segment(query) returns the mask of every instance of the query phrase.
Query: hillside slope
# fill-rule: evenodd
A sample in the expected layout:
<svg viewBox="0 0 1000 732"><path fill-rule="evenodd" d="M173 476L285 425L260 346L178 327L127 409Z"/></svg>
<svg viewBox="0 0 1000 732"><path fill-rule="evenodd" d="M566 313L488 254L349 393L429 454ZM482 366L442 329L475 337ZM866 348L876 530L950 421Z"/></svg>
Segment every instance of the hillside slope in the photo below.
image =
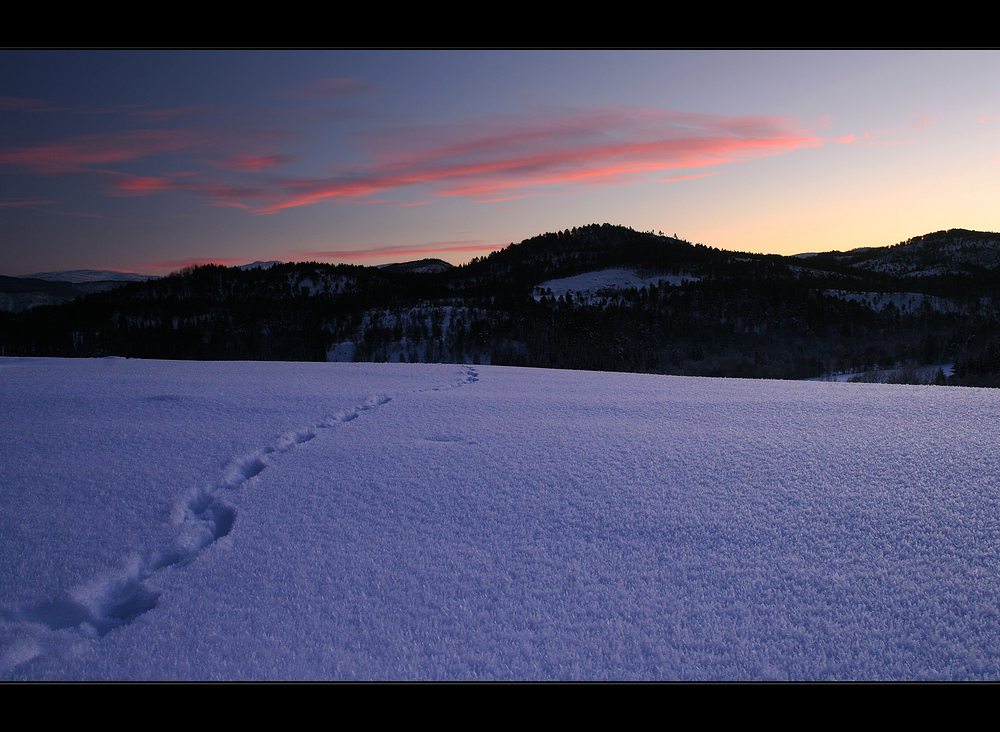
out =
<svg viewBox="0 0 1000 732"><path fill-rule="evenodd" d="M653 233L602 224L536 236L456 268L428 261L380 268L314 263L275 263L266 268L199 267L153 282L134 283L69 304L0 316L0 355L137 357L212 360L322 360L348 357L362 361L450 362L731 377L798 378L954 363L954 384L1000 385L1000 342L1000 271L996 254L997 235L959 230L929 234L891 247L793 257L729 252Z"/></svg>

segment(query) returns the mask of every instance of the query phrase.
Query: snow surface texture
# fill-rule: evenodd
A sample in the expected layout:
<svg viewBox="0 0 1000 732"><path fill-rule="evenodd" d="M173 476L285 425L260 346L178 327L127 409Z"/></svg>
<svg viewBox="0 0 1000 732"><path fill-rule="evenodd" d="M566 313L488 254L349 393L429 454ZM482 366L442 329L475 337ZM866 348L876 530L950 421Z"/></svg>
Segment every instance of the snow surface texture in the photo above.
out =
<svg viewBox="0 0 1000 732"><path fill-rule="evenodd" d="M995 429L1000 412L1000 390L834 383L755 381L445 365L219 363L1 358L0 493L0 678L8 680L342 679L1000 679L1000 526Z"/></svg>

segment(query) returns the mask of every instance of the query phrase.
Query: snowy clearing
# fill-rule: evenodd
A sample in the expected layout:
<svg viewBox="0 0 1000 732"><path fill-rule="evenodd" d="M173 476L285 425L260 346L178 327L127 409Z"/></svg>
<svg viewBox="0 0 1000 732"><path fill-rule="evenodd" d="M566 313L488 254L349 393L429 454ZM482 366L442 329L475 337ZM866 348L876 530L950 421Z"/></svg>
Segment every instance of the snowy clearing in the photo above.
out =
<svg viewBox="0 0 1000 732"><path fill-rule="evenodd" d="M1000 391L970 388L739 380L424 364L191 362L3 358L0 499L0 678L7 680L474 679L999 679L1000 673L997 444Z"/></svg>
<svg viewBox="0 0 1000 732"><path fill-rule="evenodd" d="M556 298L565 296L568 291L581 295L592 296L605 289L639 289L661 284L680 285L687 281L694 281L700 278L689 276L660 274L662 275L643 276L630 269L612 268L543 282L535 288L535 298L539 299L548 291Z"/></svg>

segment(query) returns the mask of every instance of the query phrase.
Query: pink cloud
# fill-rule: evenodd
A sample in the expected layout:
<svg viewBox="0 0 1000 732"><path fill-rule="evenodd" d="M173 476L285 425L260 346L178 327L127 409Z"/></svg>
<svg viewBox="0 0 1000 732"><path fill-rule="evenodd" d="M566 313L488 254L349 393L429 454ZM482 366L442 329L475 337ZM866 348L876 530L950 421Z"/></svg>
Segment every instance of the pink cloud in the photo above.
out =
<svg viewBox="0 0 1000 732"><path fill-rule="evenodd" d="M0 166L12 166L43 174L72 173L93 171L95 167L131 161L159 154L189 150L202 142L198 133L185 130L133 130L121 132L93 134L35 146L0 149Z"/></svg>
<svg viewBox="0 0 1000 732"><path fill-rule="evenodd" d="M0 208L28 208L36 206L53 204L53 201L45 199L14 199L4 201L0 199Z"/></svg>
<svg viewBox="0 0 1000 732"><path fill-rule="evenodd" d="M930 125L930 119L927 115L921 114L910 124L903 127L871 131L863 133L862 137L873 145L882 146L894 146L904 144L913 144L916 140L911 134ZM908 139L897 139L901 135L907 135Z"/></svg>
<svg viewBox="0 0 1000 732"><path fill-rule="evenodd" d="M367 168L353 168L331 178L276 181L272 190L278 200L256 212L269 213L328 200L349 200L421 184L433 185L437 196L461 196L493 200L552 192L560 186L615 185L635 180L646 174L673 169L711 167L822 145L822 140L801 129L795 121L777 117L726 117L677 113L665 110L627 110L613 109L536 118L500 118L433 127L414 127L363 136L361 142L377 161Z"/></svg>
<svg viewBox="0 0 1000 732"><path fill-rule="evenodd" d="M245 210L252 210L252 207L246 204L236 201L221 199L215 199L210 202L210 205L220 207L228 207L239 208Z"/></svg>
<svg viewBox="0 0 1000 732"><path fill-rule="evenodd" d="M288 164L291 160L291 156L285 155L242 154L226 159L216 161L215 165L220 168L245 172L258 172Z"/></svg>
<svg viewBox="0 0 1000 732"><path fill-rule="evenodd" d="M126 195L141 195L168 190L173 190L178 187L176 183L168 178L162 177L134 176L121 176L112 182L112 187Z"/></svg>
<svg viewBox="0 0 1000 732"><path fill-rule="evenodd" d="M663 178L665 171L703 170L824 144L796 119L768 116L728 117L645 108L605 108L534 115L500 116L436 125L413 126L362 133L352 139L372 162L338 169L327 175L279 178L262 176L291 161L291 156L269 152L268 147L288 137L275 130L238 131L161 130L149 129L81 136L34 146L0 149L0 165L46 174L87 172L104 174L117 195L148 195L165 191L185 191L207 198L213 205L234 206L262 215L333 200L356 203L386 202L396 206L422 205L436 197L467 197L481 202L570 193L585 187L621 185L643 180L680 180L712 174L704 171ZM201 155L208 149L216 156L206 161L218 169L210 175L207 171L185 178L148 172L129 175L111 168L164 154ZM311 93L344 93L358 88L355 80L327 79L310 84ZM236 185L224 176L239 172L247 184Z"/></svg>
<svg viewBox="0 0 1000 732"><path fill-rule="evenodd" d="M212 206L227 206L245 209L252 209L246 202L263 199L268 193L264 190L250 186L231 185L207 179L202 174L195 172L174 173L168 176L135 176L105 172L110 186L117 195L138 196L154 194L169 191L184 191L207 198Z"/></svg>

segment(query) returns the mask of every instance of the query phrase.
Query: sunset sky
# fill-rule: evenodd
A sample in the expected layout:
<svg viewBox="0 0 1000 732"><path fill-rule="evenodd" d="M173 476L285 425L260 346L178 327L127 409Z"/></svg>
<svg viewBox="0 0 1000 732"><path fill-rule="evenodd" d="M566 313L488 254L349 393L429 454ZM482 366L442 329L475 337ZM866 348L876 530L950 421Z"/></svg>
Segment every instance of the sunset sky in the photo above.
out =
<svg viewBox="0 0 1000 732"><path fill-rule="evenodd" d="M459 50L107 51L0 50L0 275L95 267L159 275L195 263L241 264L259 260L383 263L435 256L457 264L544 232L604 222L655 231L724 249L787 254L890 244L947 227L1000 231L1000 51Z"/></svg>

